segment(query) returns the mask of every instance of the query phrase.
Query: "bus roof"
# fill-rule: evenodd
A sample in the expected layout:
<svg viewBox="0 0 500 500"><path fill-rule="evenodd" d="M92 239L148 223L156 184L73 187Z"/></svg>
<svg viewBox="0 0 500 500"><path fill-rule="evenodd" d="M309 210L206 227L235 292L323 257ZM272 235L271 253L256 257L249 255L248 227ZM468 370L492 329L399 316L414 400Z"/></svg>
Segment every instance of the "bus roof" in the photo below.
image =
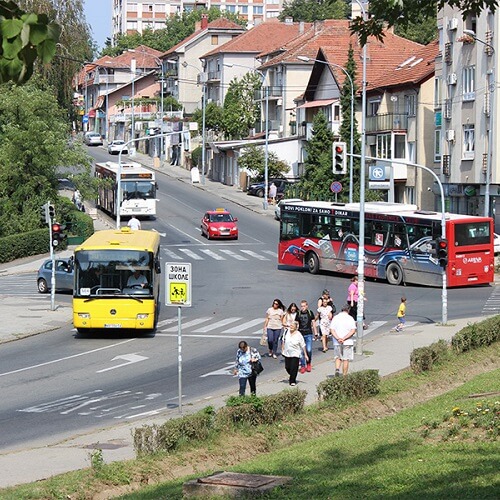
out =
<svg viewBox="0 0 500 500"><path fill-rule="evenodd" d="M160 240L159 234L155 231L139 230L132 230L126 226L120 229L108 230L102 230L96 232L74 250L76 252L82 250L122 249L125 250L154 251L158 248Z"/></svg>
<svg viewBox="0 0 500 500"><path fill-rule="evenodd" d="M122 170L122 175L128 173L148 173L154 175L152 171L146 168L142 165L136 162L122 162L121 166ZM110 161L103 163L96 163L96 169L105 169L117 174L119 170L119 163Z"/></svg>
<svg viewBox="0 0 500 500"><path fill-rule="evenodd" d="M404 217L410 217L419 218L423 220L433 220L440 221L442 217L441 212L419 210L417 205L411 204L392 203L384 202L365 202L365 213L371 214L380 213ZM286 203L282 210L286 211L286 206L298 206L331 210L344 210L354 212L360 212L360 203L338 203L322 201L304 201L300 202ZM444 217L448 221L466 220L491 219L488 217L482 217L450 213L446 212Z"/></svg>

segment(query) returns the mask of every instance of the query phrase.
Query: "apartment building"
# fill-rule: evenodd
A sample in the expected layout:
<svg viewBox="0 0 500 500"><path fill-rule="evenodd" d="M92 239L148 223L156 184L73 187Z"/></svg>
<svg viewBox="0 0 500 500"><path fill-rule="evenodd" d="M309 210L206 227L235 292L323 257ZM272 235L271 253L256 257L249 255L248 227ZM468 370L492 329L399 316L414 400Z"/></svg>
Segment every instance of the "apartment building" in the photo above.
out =
<svg viewBox="0 0 500 500"><path fill-rule="evenodd" d="M155 30L165 28L166 20L171 16L198 9L208 9L212 7L218 8L223 12L229 12L233 14L237 14L242 18L247 20L248 27L254 26L264 21L277 17L283 8L284 0L174 0L113 0L112 17L112 36L114 40L118 34L142 33L146 29Z"/></svg>
<svg viewBox="0 0 500 500"><path fill-rule="evenodd" d="M496 94L499 78L496 47L498 43L495 33L498 29L499 15L486 9L478 16L468 16L464 20L460 11L446 6L438 12L439 52L436 62L434 116L435 120L434 135L434 168L444 186L446 211L474 215L490 215L496 218L496 203L500 193L500 168L497 161L497 152L500 145L500 132L497 125L499 105ZM440 196L436 190L436 207L440 202ZM497 229L500 221L495 220Z"/></svg>

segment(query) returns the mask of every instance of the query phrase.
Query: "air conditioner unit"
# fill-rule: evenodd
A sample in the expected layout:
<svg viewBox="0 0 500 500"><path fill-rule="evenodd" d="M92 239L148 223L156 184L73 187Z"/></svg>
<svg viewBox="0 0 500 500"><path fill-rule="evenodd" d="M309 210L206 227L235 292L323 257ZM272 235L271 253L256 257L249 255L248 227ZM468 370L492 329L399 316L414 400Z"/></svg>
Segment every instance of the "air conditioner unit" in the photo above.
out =
<svg viewBox="0 0 500 500"><path fill-rule="evenodd" d="M450 73L447 77L447 81L448 85L455 85L457 82L457 77L456 73Z"/></svg>
<svg viewBox="0 0 500 500"><path fill-rule="evenodd" d="M458 18L450 18L448 22L448 30L456 30L458 27Z"/></svg>
<svg viewBox="0 0 500 500"><path fill-rule="evenodd" d="M451 129L450 129L446 131L446 138L448 142L453 142L455 139L455 130Z"/></svg>

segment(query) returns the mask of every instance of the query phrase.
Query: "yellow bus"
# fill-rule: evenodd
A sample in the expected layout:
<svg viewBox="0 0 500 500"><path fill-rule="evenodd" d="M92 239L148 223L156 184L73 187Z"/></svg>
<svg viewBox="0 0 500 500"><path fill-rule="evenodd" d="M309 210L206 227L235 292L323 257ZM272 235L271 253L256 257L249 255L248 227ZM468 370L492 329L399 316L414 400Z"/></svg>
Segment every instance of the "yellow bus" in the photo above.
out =
<svg viewBox="0 0 500 500"><path fill-rule="evenodd" d="M126 226L120 229L98 231L75 249L74 264L73 323L79 333L89 333L106 329L131 329L145 331L153 331L158 321L161 265L160 264L160 238L158 232L141 230L132 230Z"/></svg>

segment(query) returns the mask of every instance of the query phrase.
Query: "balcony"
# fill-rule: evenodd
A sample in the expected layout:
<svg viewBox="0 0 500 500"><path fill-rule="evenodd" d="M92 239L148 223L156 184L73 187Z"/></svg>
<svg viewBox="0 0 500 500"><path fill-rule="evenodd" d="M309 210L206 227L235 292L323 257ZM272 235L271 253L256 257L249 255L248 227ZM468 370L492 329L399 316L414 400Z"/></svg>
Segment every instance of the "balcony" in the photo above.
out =
<svg viewBox="0 0 500 500"><path fill-rule="evenodd" d="M269 120L268 123L268 130L269 132L274 131L280 131L281 124L281 120ZM255 134L265 132L265 128L266 126L265 122L256 122L254 127L255 129Z"/></svg>
<svg viewBox="0 0 500 500"><path fill-rule="evenodd" d="M256 100L265 100L266 98L266 90L268 93L269 98L281 98L283 94L283 87L281 86L268 86L270 87L265 87L255 91L254 98Z"/></svg>
<svg viewBox="0 0 500 500"><path fill-rule="evenodd" d="M406 131L408 126L408 116L406 113L402 114L389 113L387 114L382 114L374 116L370 116L366 117L366 132L370 132L397 131Z"/></svg>

